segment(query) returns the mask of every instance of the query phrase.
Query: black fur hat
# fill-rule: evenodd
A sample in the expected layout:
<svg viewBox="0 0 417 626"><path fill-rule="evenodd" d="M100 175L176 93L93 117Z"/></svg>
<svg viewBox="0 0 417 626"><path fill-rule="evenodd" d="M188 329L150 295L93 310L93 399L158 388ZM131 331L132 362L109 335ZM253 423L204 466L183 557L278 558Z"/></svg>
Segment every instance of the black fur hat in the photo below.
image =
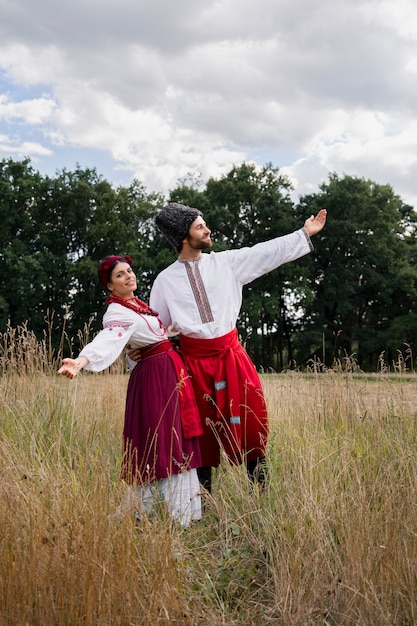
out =
<svg viewBox="0 0 417 626"><path fill-rule="evenodd" d="M155 224L179 253L182 248L182 241L188 236L190 227L196 218L203 215L198 209L177 203L170 203L162 209L155 219Z"/></svg>

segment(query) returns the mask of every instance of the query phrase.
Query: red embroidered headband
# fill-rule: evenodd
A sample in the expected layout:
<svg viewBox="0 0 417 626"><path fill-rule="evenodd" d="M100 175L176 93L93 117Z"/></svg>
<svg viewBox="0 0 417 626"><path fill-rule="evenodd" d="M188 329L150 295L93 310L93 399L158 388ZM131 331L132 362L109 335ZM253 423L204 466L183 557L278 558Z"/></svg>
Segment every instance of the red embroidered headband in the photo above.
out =
<svg viewBox="0 0 417 626"><path fill-rule="evenodd" d="M107 257L101 261L98 268L98 272L99 280L103 287L107 290L107 285L109 281L111 272L117 262L121 261L127 263L131 266L133 265L133 261L130 256L126 255L122 256L113 255Z"/></svg>

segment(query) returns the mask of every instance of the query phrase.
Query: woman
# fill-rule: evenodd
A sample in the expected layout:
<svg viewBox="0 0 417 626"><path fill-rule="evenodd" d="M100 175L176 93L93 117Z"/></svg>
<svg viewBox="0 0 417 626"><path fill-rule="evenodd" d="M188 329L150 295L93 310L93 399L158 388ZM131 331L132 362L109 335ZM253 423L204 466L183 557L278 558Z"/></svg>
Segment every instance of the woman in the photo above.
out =
<svg viewBox="0 0 417 626"><path fill-rule="evenodd" d="M103 318L103 328L89 344L85 346L76 359L64 358L58 373L73 379L82 368L92 371L101 371L111 365L122 352L127 343L140 349L141 361L130 365L133 369L128 383L123 436L123 447L122 478L129 484L128 495L130 500L137 494L141 503L142 512L149 513L156 498L163 497L172 516L187 527L192 520L201 518L200 488L196 470L201 464L198 436L203 433L191 384L181 357L169 340L156 312L133 294L137 288L136 277L132 268L133 263L129 256L107 256L99 265L98 271L100 283L110 292L107 299L108 307Z"/></svg>

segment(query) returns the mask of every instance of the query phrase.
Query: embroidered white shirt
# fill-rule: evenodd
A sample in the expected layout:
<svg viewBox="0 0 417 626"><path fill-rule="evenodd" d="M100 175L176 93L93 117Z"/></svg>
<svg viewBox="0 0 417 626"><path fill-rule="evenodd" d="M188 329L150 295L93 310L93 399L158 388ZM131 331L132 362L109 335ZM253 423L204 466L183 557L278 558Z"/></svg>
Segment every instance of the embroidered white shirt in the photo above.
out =
<svg viewBox="0 0 417 626"><path fill-rule="evenodd" d="M170 335L181 333L191 337L202 338L212 338L222 336L235 328L242 302L242 294L243 286L287 262L295 260L310 252L313 248L310 239L303 228L290 234L248 247L220 252L203 253L198 259L187 264L194 267L191 272L197 280L201 279L207 299L208 307L202 306L197 297L184 262L177 260L160 273L155 280L150 294L150 306L157 311L162 322ZM208 319L208 309L211 313L212 319ZM201 297L201 286L197 289Z"/></svg>
<svg viewBox="0 0 417 626"><path fill-rule="evenodd" d="M128 342L131 346L140 348L167 339L167 335L160 327L158 317L147 315L139 315L135 312L117 303L110 303L103 317L103 328L86 347L80 352L80 356L85 356L89 362L85 367L86 370L95 371L101 371L112 364L122 352ZM136 363L129 360L129 366L132 370Z"/></svg>

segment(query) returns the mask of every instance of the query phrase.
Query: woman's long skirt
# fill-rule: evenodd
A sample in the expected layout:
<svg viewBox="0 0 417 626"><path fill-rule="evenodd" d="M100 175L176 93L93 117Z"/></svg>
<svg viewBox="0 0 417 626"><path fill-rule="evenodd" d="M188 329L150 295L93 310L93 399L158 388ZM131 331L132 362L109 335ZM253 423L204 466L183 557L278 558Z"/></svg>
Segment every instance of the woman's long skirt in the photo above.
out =
<svg viewBox="0 0 417 626"><path fill-rule="evenodd" d="M155 496L155 490L163 496L172 515L188 526L189 519L199 519L201 512L200 490L196 469L201 466L201 457L198 437L185 438L182 431L179 396L181 392L173 362L166 351L145 359L137 364L130 375L127 392L123 438L122 478L130 485L136 488L146 510Z"/></svg>

